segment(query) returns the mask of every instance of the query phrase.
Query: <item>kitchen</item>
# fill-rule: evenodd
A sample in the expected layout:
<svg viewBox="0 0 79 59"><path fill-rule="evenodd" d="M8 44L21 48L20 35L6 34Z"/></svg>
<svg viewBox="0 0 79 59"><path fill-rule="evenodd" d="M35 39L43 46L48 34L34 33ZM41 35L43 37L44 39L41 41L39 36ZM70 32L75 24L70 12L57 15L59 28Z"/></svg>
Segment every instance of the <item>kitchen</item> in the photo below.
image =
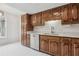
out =
<svg viewBox="0 0 79 59"><path fill-rule="evenodd" d="M67 4L52 8L47 10L32 14L25 14L21 15L21 41L22 45L24 45L25 46L41 52L43 52L50 55L59 56L79 56L79 13L78 15L79 11L79 3L69 3L71 4Z"/></svg>

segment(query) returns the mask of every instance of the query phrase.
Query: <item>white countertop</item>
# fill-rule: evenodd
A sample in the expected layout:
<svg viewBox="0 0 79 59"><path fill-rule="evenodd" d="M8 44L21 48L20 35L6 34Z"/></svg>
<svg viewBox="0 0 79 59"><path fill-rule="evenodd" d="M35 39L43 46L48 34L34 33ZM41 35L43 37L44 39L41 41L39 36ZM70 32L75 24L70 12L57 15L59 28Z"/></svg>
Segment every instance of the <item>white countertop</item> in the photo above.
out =
<svg viewBox="0 0 79 59"><path fill-rule="evenodd" d="M79 38L79 33L77 32L72 33L70 32L66 32L54 33L43 33L31 31L26 33L29 34L36 34L43 35L56 36L68 37Z"/></svg>
<svg viewBox="0 0 79 59"><path fill-rule="evenodd" d="M79 34L71 33L58 33L60 34L52 33L45 33L43 34L39 34L42 35L46 35L53 36L57 36L68 37L79 38Z"/></svg>

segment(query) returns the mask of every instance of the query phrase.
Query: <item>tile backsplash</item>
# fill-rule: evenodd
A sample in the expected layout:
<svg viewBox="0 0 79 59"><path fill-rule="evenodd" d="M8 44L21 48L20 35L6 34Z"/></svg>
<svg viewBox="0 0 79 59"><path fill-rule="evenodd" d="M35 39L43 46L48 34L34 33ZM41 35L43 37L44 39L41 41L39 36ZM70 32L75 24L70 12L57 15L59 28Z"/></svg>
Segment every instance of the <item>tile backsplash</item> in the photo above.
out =
<svg viewBox="0 0 79 59"><path fill-rule="evenodd" d="M66 33L70 33L79 34L79 24L73 24L69 25L61 25L60 27L56 25L54 30L52 31L55 31L57 33L62 33L62 32ZM51 26L46 26L48 25L44 26L40 26L34 27L34 31L42 33L51 33Z"/></svg>
<svg viewBox="0 0 79 59"><path fill-rule="evenodd" d="M79 24L72 24L70 25L63 25L62 27L62 31L65 32L76 33L78 33L79 35Z"/></svg>

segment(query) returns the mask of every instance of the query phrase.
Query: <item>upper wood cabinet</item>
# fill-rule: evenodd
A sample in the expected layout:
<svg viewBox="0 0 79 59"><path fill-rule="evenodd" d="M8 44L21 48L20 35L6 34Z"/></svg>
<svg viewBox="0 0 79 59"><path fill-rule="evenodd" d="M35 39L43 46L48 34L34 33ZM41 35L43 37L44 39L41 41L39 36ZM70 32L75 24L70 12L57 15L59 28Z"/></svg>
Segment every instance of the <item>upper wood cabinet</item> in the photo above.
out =
<svg viewBox="0 0 79 59"><path fill-rule="evenodd" d="M79 3L77 3L77 12L78 22L79 20Z"/></svg>
<svg viewBox="0 0 79 59"><path fill-rule="evenodd" d="M61 9L61 18L62 24L66 24L71 21L68 19L68 6L62 6Z"/></svg>
<svg viewBox="0 0 79 59"><path fill-rule="evenodd" d="M52 20L52 9L47 10L42 12L42 20L47 21Z"/></svg>
<svg viewBox="0 0 79 59"><path fill-rule="evenodd" d="M33 14L31 17L33 27L34 26L38 26L43 25L42 14L43 13L35 13L37 14Z"/></svg>
<svg viewBox="0 0 79 59"><path fill-rule="evenodd" d="M59 8L61 8L61 14L62 24L72 24L79 23L78 16L78 5L76 4L69 4L65 5Z"/></svg>
<svg viewBox="0 0 79 59"><path fill-rule="evenodd" d="M49 9L45 11L40 12L32 15L31 20L32 18L32 25L34 26L45 25L43 24L47 21L56 20L61 20L62 22L60 23L65 24L72 24L79 23L79 3L72 3L70 4L69 4L61 6L55 8Z"/></svg>
<svg viewBox="0 0 79 59"><path fill-rule="evenodd" d="M31 21L31 15L27 14L23 15L21 17L21 27L22 25L21 29L26 31L23 32L29 31L32 31L33 29L33 27Z"/></svg>
<svg viewBox="0 0 79 59"><path fill-rule="evenodd" d="M47 36L40 36L40 51L47 53L49 53L49 42L48 38L45 37Z"/></svg>
<svg viewBox="0 0 79 59"><path fill-rule="evenodd" d="M58 8L53 8L52 11L52 20L61 20L61 11L60 7Z"/></svg>

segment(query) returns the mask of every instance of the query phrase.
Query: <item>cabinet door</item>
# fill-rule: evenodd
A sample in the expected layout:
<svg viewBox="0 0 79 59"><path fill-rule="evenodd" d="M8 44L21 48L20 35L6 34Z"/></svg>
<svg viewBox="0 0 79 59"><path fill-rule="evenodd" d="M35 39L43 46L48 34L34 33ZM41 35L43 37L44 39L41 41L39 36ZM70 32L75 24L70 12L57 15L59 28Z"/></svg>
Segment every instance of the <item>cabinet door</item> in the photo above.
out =
<svg viewBox="0 0 79 59"><path fill-rule="evenodd" d="M72 23L73 23L76 24L74 23L79 23L78 16L78 12L77 5L76 4L72 4L71 12L72 18Z"/></svg>
<svg viewBox="0 0 79 59"><path fill-rule="evenodd" d="M78 22L79 20L79 3L77 3L77 12Z"/></svg>
<svg viewBox="0 0 79 59"><path fill-rule="evenodd" d="M68 24L70 20L68 18L68 7L66 6L62 6L61 9L61 14L62 24Z"/></svg>
<svg viewBox="0 0 79 59"><path fill-rule="evenodd" d="M70 44L71 46L70 42L70 38L61 38L63 39L61 43L61 55L63 56L67 56L71 55L71 48Z"/></svg>
<svg viewBox="0 0 79 59"><path fill-rule="evenodd" d="M40 51L47 53L49 53L49 41L46 36L41 36L40 39Z"/></svg>
<svg viewBox="0 0 79 59"><path fill-rule="evenodd" d="M60 48L60 44L61 43L57 42L50 40L49 43L49 48L50 54L57 56L58 54L58 56L62 54L61 53L60 50L61 52Z"/></svg>
<svg viewBox="0 0 79 59"><path fill-rule="evenodd" d="M77 44L78 43L74 43L72 47L73 49L73 55L75 56L79 56L79 43Z"/></svg>
<svg viewBox="0 0 79 59"><path fill-rule="evenodd" d="M52 10L51 9L49 10L43 11L42 14L42 20L45 21L50 21L52 18Z"/></svg>
<svg viewBox="0 0 79 59"><path fill-rule="evenodd" d="M60 56L61 52L60 47L60 42L54 40L56 39L60 39L58 38L53 37L55 38L53 38L52 36L51 41L49 38L49 51L51 55Z"/></svg>
<svg viewBox="0 0 79 59"><path fill-rule="evenodd" d="M60 13L61 9L60 7L58 8L52 9L52 20L61 20L61 11Z"/></svg>
<svg viewBox="0 0 79 59"><path fill-rule="evenodd" d="M31 17L33 27L34 26L38 26L43 25L42 18L42 13L35 13L37 14L33 14Z"/></svg>
<svg viewBox="0 0 79 59"><path fill-rule="evenodd" d="M30 34L27 34L26 44L29 48L30 46Z"/></svg>
<svg viewBox="0 0 79 59"><path fill-rule="evenodd" d="M72 39L72 55L75 56L79 56L79 39Z"/></svg>
<svg viewBox="0 0 79 59"><path fill-rule="evenodd" d="M27 45L27 41L26 34L22 34L21 37L21 42L25 47Z"/></svg>
<svg viewBox="0 0 79 59"><path fill-rule="evenodd" d="M70 21L70 23L74 24L72 23L77 23L78 19L77 18L77 5L75 4L68 4L68 18Z"/></svg>

